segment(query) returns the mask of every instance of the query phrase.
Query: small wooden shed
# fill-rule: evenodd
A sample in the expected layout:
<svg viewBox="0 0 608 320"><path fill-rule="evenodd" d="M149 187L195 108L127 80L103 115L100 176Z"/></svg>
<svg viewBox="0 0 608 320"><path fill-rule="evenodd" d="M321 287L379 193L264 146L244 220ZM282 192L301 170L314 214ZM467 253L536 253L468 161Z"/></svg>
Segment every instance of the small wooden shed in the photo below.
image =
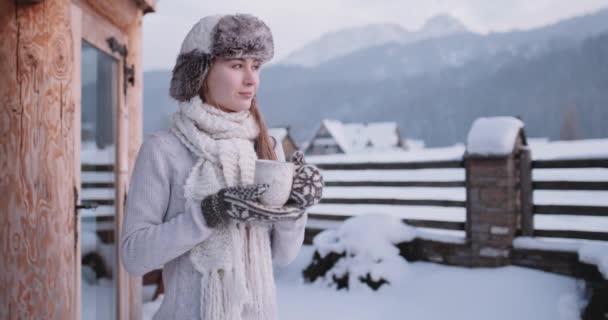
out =
<svg viewBox="0 0 608 320"><path fill-rule="evenodd" d="M289 126L285 127L269 128L269 134L277 140L277 142L282 144L282 146L286 160L289 160L291 156L298 148L297 144L296 144L294 139L291 135Z"/></svg>
<svg viewBox="0 0 608 320"><path fill-rule="evenodd" d="M82 318L141 319L141 278L131 278L121 266L115 239L119 238L129 177L142 137L142 23L144 14L155 11L156 0L0 0L0 296L0 319L78 319ZM104 181L86 182L87 176L105 176ZM101 237L104 222L111 237ZM82 202L85 193L91 201ZM83 306L94 303L94 309ZM96 211L89 209L93 206L100 206ZM96 203L98 196L105 200Z"/></svg>

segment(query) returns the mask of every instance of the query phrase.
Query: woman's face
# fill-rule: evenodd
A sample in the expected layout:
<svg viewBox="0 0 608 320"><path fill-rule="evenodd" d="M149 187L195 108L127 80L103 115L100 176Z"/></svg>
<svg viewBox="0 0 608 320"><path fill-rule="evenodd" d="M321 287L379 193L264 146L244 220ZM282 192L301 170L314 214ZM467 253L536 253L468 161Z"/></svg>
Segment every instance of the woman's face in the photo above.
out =
<svg viewBox="0 0 608 320"><path fill-rule="evenodd" d="M251 107L252 100L256 94L259 84L260 62L251 58L232 59L216 58L211 66L207 78L209 100L217 105L225 111L232 112L247 110Z"/></svg>

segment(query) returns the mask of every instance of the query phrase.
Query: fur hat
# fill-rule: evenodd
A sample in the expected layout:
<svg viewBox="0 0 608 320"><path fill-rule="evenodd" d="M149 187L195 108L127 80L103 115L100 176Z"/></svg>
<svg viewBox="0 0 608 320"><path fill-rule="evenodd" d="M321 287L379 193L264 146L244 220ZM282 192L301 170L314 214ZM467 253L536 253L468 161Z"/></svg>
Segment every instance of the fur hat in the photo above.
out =
<svg viewBox="0 0 608 320"><path fill-rule="evenodd" d="M237 14L235 15L224 15L208 16L203 18L193 26L183 41L180 52L173 70L170 88L170 95L178 101L187 101L198 94L211 63L215 57L232 58L254 58L264 63L270 60L274 54L273 38L269 27L262 21L254 16L247 14Z"/></svg>

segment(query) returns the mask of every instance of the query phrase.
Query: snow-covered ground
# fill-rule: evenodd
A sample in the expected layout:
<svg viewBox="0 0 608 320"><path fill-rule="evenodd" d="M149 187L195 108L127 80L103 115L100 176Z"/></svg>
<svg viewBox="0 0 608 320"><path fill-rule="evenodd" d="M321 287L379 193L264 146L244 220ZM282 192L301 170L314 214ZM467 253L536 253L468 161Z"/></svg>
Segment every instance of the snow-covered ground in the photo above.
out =
<svg viewBox="0 0 608 320"><path fill-rule="evenodd" d="M310 284L303 281L302 270L310 263L314 248L310 246L304 246L295 261L285 268L276 268L275 273L280 319L299 320L324 320L347 319L356 320L387 319L414 319L437 320L453 319L472 320L514 320L569 320L580 319L580 311L586 304L583 291L584 283L572 278L530 269L512 266L492 269L472 269L446 266L424 262L409 263L407 284L399 287L385 287L376 292L369 290L347 291L326 287L319 283ZM143 305L144 320L150 320L163 298Z"/></svg>
<svg viewBox="0 0 608 320"><path fill-rule="evenodd" d="M488 319L551 320L579 319L579 312L586 304L583 297L583 284L572 278L529 269L511 266L493 269L472 269L446 266L424 262L409 263L406 284L398 287L381 287L377 293L370 290L347 291L303 282L301 271L311 260L314 247L304 246L296 260L290 266L275 270L281 319L299 320L310 319L388 319L421 319L430 320L449 319L484 320Z"/></svg>

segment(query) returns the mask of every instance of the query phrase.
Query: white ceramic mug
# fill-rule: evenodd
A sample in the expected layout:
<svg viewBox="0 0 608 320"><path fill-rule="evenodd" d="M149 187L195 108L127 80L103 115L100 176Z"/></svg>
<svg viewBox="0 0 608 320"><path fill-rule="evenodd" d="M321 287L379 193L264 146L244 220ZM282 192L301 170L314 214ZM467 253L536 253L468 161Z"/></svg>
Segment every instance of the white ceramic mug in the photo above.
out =
<svg viewBox="0 0 608 320"><path fill-rule="evenodd" d="M265 205L272 207L281 207L288 201L291 191L295 167L293 163L270 160L256 160L254 179L254 183L259 184L267 184L269 187L260 198L260 202Z"/></svg>

